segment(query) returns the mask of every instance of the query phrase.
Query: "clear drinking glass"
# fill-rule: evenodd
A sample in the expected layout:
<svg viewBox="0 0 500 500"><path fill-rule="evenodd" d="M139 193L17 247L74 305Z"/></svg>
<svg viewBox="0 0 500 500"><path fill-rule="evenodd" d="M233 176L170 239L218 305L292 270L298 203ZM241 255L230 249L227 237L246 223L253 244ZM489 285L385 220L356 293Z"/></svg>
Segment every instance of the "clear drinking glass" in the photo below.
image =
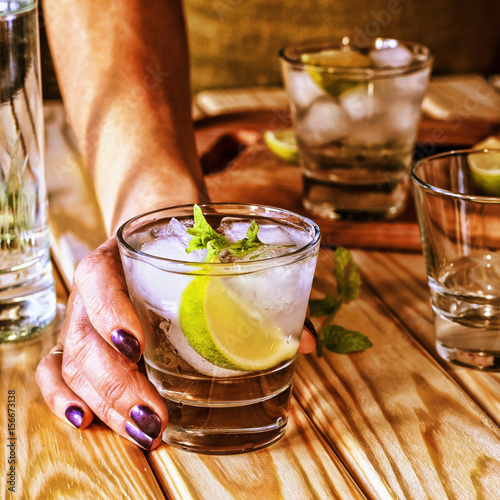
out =
<svg viewBox="0 0 500 500"><path fill-rule="evenodd" d="M500 370L500 151L477 151L471 150L447 153L422 160L412 168L411 173L435 321L436 343L437 351L444 359L460 365L487 370Z"/></svg>
<svg viewBox="0 0 500 500"><path fill-rule="evenodd" d="M394 217L405 208L409 183L409 172L422 103L433 60L428 49L419 44L389 39L377 38L364 45L354 43L348 36L341 39L330 38L303 42L284 48L280 52L282 71L291 109L303 176L303 206L312 213L328 219L381 219Z"/></svg>
<svg viewBox="0 0 500 500"><path fill-rule="evenodd" d="M144 357L148 376L166 402L170 421L162 439L168 443L189 451L218 454L238 453L255 450L274 442L284 434L288 416L294 368L319 249L320 233L316 224L308 219L280 209L255 205L211 204L201 206L210 225L233 242L244 238L253 219L259 224L258 239L269 244L240 259L224 251L216 261L204 262L206 251L185 252L191 237L185 230L193 225L193 206L183 206L153 212L133 218L119 229L118 236L121 258L130 295L146 335Z"/></svg>
<svg viewBox="0 0 500 500"><path fill-rule="evenodd" d="M43 110L41 89L38 20L36 1L0 1L0 182L0 342L15 341L29 337L48 324L56 314L56 302L49 253L49 239L47 221L47 206L44 170Z"/></svg>

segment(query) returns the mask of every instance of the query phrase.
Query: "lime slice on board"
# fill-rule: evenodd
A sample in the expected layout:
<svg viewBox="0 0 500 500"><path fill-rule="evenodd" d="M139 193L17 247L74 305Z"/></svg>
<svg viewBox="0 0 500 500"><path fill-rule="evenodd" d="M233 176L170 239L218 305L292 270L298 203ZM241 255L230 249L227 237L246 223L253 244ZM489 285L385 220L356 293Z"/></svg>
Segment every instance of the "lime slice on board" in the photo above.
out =
<svg viewBox="0 0 500 500"><path fill-rule="evenodd" d="M332 96L337 97L345 91L354 87L360 84L360 82L341 78L333 71L333 68L362 68L371 66L371 58L351 49L346 49L338 50L332 49L314 53L305 53L301 55L301 62L307 65L306 71L317 86Z"/></svg>
<svg viewBox="0 0 500 500"><path fill-rule="evenodd" d="M284 338L282 330L274 322L259 311L254 304L249 303L240 297L219 278L195 277L185 289L181 299L179 314L180 326L190 346L206 360L219 367L238 370L263 370L271 368L283 361L294 357L298 349L298 341L288 343Z"/></svg>
<svg viewBox="0 0 500 500"><path fill-rule="evenodd" d="M469 154L468 159L471 175L471 176L475 186L483 193L490 196L500 196L500 152L493 151L486 154Z"/></svg>
<svg viewBox="0 0 500 500"><path fill-rule="evenodd" d="M278 131L268 130L263 133L264 140L269 149L279 157L284 160L291 163L298 164L299 156L298 149L293 129L290 128Z"/></svg>

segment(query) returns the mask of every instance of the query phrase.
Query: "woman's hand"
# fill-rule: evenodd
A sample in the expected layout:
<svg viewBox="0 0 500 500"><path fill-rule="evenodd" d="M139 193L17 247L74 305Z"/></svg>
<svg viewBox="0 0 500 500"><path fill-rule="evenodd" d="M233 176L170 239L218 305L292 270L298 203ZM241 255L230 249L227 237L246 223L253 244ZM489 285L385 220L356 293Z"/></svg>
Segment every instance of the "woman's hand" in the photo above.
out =
<svg viewBox="0 0 500 500"><path fill-rule="evenodd" d="M89 426L95 415L116 432L146 449L151 449L159 445L168 420L168 414L165 404L153 385L136 367L144 349L145 341L143 330L129 298L120 260L116 239L112 238L86 257L77 268L72 292L69 299L67 313L57 345L40 363L37 370L37 382L48 405L57 416L81 429ZM310 353L316 346L316 338L304 327L299 353ZM309 321L308 327L314 329Z"/></svg>
<svg viewBox="0 0 500 500"><path fill-rule="evenodd" d="M67 313L57 345L40 363L37 370L37 382L48 405L56 415L81 429L89 426L95 415L115 431L146 449L152 449L161 442L161 434L167 425L168 415L164 402L154 387L136 367L145 345L144 333L129 298L122 270L116 239L112 238L86 257L77 268L72 292L69 299Z"/></svg>

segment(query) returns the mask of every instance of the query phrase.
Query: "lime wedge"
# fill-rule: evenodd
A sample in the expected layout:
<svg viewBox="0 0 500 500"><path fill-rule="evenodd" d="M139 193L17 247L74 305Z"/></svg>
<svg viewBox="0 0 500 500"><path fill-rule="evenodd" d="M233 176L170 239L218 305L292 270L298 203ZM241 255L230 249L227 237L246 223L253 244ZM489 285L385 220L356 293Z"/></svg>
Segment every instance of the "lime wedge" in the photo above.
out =
<svg viewBox="0 0 500 500"><path fill-rule="evenodd" d="M475 149L479 149L477 150L486 149L500 149L500 139L494 136L490 136L477 144L472 148Z"/></svg>
<svg viewBox="0 0 500 500"><path fill-rule="evenodd" d="M294 357L298 349L298 341L288 343L285 339L281 328L257 309L255 305L244 300L225 284L223 278L195 277L184 290L181 300L179 314L181 328L188 342L195 351L212 364L223 368L239 370L263 370L271 368L283 361Z"/></svg>
<svg viewBox="0 0 500 500"><path fill-rule="evenodd" d="M334 68L362 68L371 66L371 59L357 51L347 48L340 50L326 50L312 54L305 53L301 55L301 61L307 65L306 71L317 86L332 96L337 97L345 91L354 87L360 84L360 82L346 79L342 79L335 73Z"/></svg>
<svg viewBox="0 0 500 500"><path fill-rule="evenodd" d="M290 128L278 131L268 130L263 133L264 140L269 149L279 157L284 160L291 163L298 164L299 157L297 145L293 129Z"/></svg>
<svg viewBox="0 0 500 500"><path fill-rule="evenodd" d="M495 152L493 151L486 154L470 154L468 158L471 175L473 181L476 187L483 193L490 196L500 196L500 152Z"/></svg>
<svg viewBox="0 0 500 500"><path fill-rule="evenodd" d="M472 153L468 155L468 162L473 183L483 194L491 196L500 196L500 151L491 151L484 154L476 154ZM489 149L496 148L500 149L500 141L495 138L490 138L475 147L479 149Z"/></svg>

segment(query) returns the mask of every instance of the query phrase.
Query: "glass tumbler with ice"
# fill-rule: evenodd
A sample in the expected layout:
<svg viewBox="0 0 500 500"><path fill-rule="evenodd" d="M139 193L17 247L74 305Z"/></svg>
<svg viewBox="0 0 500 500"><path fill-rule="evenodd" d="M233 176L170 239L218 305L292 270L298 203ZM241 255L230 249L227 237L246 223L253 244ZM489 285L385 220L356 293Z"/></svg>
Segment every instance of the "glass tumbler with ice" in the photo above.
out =
<svg viewBox="0 0 500 500"><path fill-rule="evenodd" d="M427 48L414 43L378 38L363 44L356 43L348 37L341 39L330 38L303 42L284 48L280 53L282 70L291 109L303 176L303 206L313 214L330 219L380 219L394 217L405 208L409 181L408 175L420 114L420 109L432 63L432 58Z"/></svg>
<svg viewBox="0 0 500 500"><path fill-rule="evenodd" d="M320 233L316 224L308 219L280 209L256 205L210 204L212 205L175 207L138 216L125 223L118 231L119 247L129 293L146 335L144 358L148 376L166 402L169 414L169 422L163 437L166 442L186 450L216 454L239 453L258 449L276 441L284 434L287 422L294 368L319 248Z"/></svg>

